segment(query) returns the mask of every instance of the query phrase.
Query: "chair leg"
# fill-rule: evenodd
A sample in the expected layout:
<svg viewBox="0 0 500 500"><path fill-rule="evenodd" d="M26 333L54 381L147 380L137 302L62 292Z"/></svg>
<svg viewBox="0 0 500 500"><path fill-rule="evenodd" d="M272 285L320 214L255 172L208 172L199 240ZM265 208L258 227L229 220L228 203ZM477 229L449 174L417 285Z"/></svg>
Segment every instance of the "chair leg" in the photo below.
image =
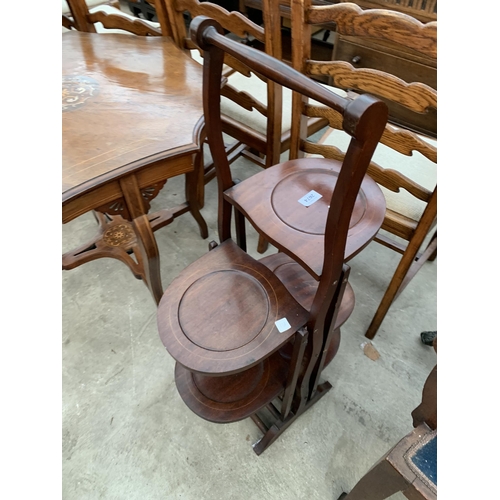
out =
<svg viewBox="0 0 500 500"><path fill-rule="evenodd" d="M428 259L429 261L433 261L436 259L437 255L437 245L436 247L432 254L430 255ZM428 246L431 246L433 243L437 238L437 230L432 237L431 241L430 241Z"/></svg>
<svg viewBox="0 0 500 500"><path fill-rule="evenodd" d="M263 253L266 251L267 251L269 243L268 242L262 235L259 235L257 250L257 252L262 254Z"/></svg>
<svg viewBox="0 0 500 500"><path fill-rule="evenodd" d="M342 493L338 499L351 500L382 500L391 496L399 491L403 491L408 485L407 481L397 472L387 460L387 455L386 455L369 470L358 482L349 494Z"/></svg>
<svg viewBox="0 0 500 500"><path fill-rule="evenodd" d="M370 339L374 338L393 301L409 282L406 278L412 266L414 267L410 275L411 278L433 252L433 247L429 246L419 260L415 262L417 254L427 234L435 219L437 203L437 190L435 190L432 195L412 238L407 247L402 257L378 308L370 324L365 336ZM437 237L432 244L437 246Z"/></svg>

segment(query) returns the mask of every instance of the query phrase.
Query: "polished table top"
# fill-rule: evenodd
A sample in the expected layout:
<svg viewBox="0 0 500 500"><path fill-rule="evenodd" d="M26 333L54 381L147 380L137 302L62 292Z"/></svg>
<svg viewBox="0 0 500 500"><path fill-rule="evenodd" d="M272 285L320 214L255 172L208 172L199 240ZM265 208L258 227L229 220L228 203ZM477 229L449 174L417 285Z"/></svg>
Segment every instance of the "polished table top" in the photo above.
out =
<svg viewBox="0 0 500 500"><path fill-rule="evenodd" d="M200 212L197 197L199 179L202 179L202 136L203 132L202 67L168 37L121 34L102 34L71 31L62 34L62 222L66 223L92 210L99 223L97 235L91 240L63 256L63 269L69 270L92 260L105 257L115 258L129 266L136 278L143 279L158 304L163 292L160 273L159 252L153 232L170 223L176 217L189 211L198 223L202 238L208 237L207 225ZM150 203L168 179L180 175L186 175L186 201L175 207L149 214Z"/></svg>
<svg viewBox="0 0 500 500"><path fill-rule="evenodd" d="M198 150L197 135L203 113L202 104L202 67L191 59L167 37L143 37L121 34L100 34L72 31L63 34L62 41L63 102L62 127L63 170L62 181L63 203L90 191L95 187L160 160L193 153Z"/></svg>

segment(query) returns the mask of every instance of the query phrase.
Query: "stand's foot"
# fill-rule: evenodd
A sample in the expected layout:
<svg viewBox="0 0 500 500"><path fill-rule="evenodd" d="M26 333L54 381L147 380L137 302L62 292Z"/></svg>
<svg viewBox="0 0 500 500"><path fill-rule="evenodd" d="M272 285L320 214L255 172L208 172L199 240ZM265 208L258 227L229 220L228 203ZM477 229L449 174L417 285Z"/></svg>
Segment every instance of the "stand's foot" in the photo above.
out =
<svg viewBox="0 0 500 500"><path fill-rule="evenodd" d="M275 442L278 437L301 415L319 401L332 387L330 383L327 381L318 386L314 396L307 402L299 413L295 414L291 411L284 420L277 418L275 422L266 430L262 438L253 445L253 449L256 454L259 455L265 451L271 444ZM251 417L253 421L258 421L257 425L262 429L262 420L256 415Z"/></svg>

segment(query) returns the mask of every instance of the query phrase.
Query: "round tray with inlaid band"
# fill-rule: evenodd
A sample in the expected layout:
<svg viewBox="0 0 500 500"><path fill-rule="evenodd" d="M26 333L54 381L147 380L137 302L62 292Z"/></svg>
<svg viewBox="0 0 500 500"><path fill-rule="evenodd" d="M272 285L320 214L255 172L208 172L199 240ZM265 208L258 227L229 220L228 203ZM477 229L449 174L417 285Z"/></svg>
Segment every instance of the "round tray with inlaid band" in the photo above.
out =
<svg viewBox="0 0 500 500"><path fill-rule="evenodd" d="M193 373L177 362L175 370L175 381L179 394L188 407L199 416L209 421L219 423L230 423L249 417L265 405L273 400L283 392L289 365L289 361L277 352L251 368L243 372L229 376L213 377Z"/></svg>
<svg viewBox="0 0 500 500"><path fill-rule="evenodd" d="M330 202L342 164L335 160L320 158L302 158L298 160L291 160L266 169L225 191L224 196L239 209L252 224L275 246L303 264L316 279L321 275L324 257L324 233ZM380 228L385 216L386 208L385 198L379 186L368 176L364 176L351 217L345 252L345 261L349 260L366 246L374 237Z"/></svg>
<svg viewBox="0 0 500 500"><path fill-rule="evenodd" d="M165 293L158 308L158 327L161 340L174 359L190 371L211 376L231 375L253 367L284 345L308 319L308 313L293 297L283 284L268 268L245 253L231 240L227 240L189 266L174 280Z"/></svg>

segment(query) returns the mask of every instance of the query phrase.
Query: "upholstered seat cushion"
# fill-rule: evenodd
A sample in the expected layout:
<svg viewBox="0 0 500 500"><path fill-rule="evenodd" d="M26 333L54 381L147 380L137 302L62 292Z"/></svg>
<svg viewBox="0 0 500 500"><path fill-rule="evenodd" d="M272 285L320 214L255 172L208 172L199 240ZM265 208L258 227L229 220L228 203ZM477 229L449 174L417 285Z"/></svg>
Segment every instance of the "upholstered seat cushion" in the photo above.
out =
<svg viewBox="0 0 500 500"><path fill-rule="evenodd" d="M379 144L373 156L373 162L386 169L392 169L397 171L426 188L432 191L436 185L437 181L437 168L436 164L426 158L418 152L414 152L412 156L403 155L382 144ZM386 199L387 208L403 215L417 221L419 220L425 208L426 204L403 189L402 188L398 194L381 186L383 192ZM333 145L345 152L349 142L349 137L345 132L337 130L329 129L325 134L322 139L323 144ZM423 136L419 136L424 140L436 146L437 142L434 140Z"/></svg>
<svg viewBox="0 0 500 500"><path fill-rule="evenodd" d="M425 483L433 492L437 492L437 430L435 430L430 433L423 436L423 438L410 449L404 457L406 462L419 479Z"/></svg>
<svg viewBox="0 0 500 500"><path fill-rule="evenodd" d="M228 98L222 97L221 102L221 112L236 120L249 126L253 129L265 135L267 128L267 118L256 110L248 111L232 101ZM234 73L228 79L228 83L237 90L248 93L263 104L267 106L267 87L265 82L253 74L249 77L239 73ZM291 129L291 122L292 93L290 89L284 87L283 92L282 119L282 124L281 129L283 133ZM342 96L346 95L343 90L324 85L325 87ZM312 103L316 102L311 100Z"/></svg>

